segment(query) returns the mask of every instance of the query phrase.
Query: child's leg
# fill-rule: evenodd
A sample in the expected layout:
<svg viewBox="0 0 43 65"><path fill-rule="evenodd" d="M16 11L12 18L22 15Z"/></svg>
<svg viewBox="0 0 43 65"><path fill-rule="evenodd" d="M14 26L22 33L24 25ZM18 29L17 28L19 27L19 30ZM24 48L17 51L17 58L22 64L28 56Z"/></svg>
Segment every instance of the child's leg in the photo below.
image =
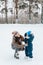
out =
<svg viewBox="0 0 43 65"><path fill-rule="evenodd" d="M25 49L25 55L28 56L28 50L26 46Z"/></svg>
<svg viewBox="0 0 43 65"><path fill-rule="evenodd" d="M32 58L33 58L33 55L31 50L29 53L29 57Z"/></svg>
<svg viewBox="0 0 43 65"><path fill-rule="evenodd" d="M30 45L28 48L28 56L31 58L33 58L33 54L32 53L33 49L33 45Z"/></svg>

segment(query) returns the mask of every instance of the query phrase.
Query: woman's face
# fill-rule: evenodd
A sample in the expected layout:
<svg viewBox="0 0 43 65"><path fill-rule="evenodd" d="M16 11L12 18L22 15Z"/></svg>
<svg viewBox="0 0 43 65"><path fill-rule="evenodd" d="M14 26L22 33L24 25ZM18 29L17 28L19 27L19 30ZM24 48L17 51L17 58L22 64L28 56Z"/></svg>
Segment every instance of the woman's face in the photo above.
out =
<svg viewBox="0 0 43 65"><path fill-rule="evenodd" d="M14 36L20 37L20 34L18 33Z"/></svg>

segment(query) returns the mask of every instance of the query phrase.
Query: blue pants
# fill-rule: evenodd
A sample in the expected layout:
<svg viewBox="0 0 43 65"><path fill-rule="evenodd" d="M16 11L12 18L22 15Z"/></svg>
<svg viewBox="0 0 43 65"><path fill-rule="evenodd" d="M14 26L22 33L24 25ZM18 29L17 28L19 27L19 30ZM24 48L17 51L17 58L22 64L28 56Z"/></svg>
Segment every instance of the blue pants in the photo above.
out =
<svg viewBox="0 0 43 65"><path fill-rule="evenodd" d="M28 57L32 58L33 57L32 52L33 48L32 44L30 45L25 47L25 55Z"/></svg>

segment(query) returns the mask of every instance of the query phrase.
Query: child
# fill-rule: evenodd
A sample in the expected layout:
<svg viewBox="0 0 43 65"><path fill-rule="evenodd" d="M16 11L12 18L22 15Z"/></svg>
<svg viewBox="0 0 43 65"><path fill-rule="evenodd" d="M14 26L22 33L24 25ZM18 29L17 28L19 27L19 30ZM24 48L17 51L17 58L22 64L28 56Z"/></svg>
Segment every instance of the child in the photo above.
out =
<svg viewBox="0 0 43 65"><path fill-rule="evenodd" d="M33 58L32 49L33 51L33 46L32 42L34 38L33 33L32 35L31 31L27 31L29 32L26 32L24 36L25 36L25 40L24 38L25 44L25 55L30 58Z"/></svg>

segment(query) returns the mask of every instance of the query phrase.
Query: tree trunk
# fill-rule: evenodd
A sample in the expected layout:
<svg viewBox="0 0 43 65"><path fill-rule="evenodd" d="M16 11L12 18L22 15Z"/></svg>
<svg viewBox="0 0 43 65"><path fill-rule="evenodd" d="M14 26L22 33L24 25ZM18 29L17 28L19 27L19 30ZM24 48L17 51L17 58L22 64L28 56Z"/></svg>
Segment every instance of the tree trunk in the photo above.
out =
<svg viewBox="0 0 43 65"><path fill-rule="evenodd" d="M16 12L16 23L18 23L18 0L15 0L15 4Z"/></svg>
<svg viewBox="0 0 43 65"><path fill-rule="evenodd" d="M7 0L5 0L5 21L8 25L7 13Z"/></svg>

